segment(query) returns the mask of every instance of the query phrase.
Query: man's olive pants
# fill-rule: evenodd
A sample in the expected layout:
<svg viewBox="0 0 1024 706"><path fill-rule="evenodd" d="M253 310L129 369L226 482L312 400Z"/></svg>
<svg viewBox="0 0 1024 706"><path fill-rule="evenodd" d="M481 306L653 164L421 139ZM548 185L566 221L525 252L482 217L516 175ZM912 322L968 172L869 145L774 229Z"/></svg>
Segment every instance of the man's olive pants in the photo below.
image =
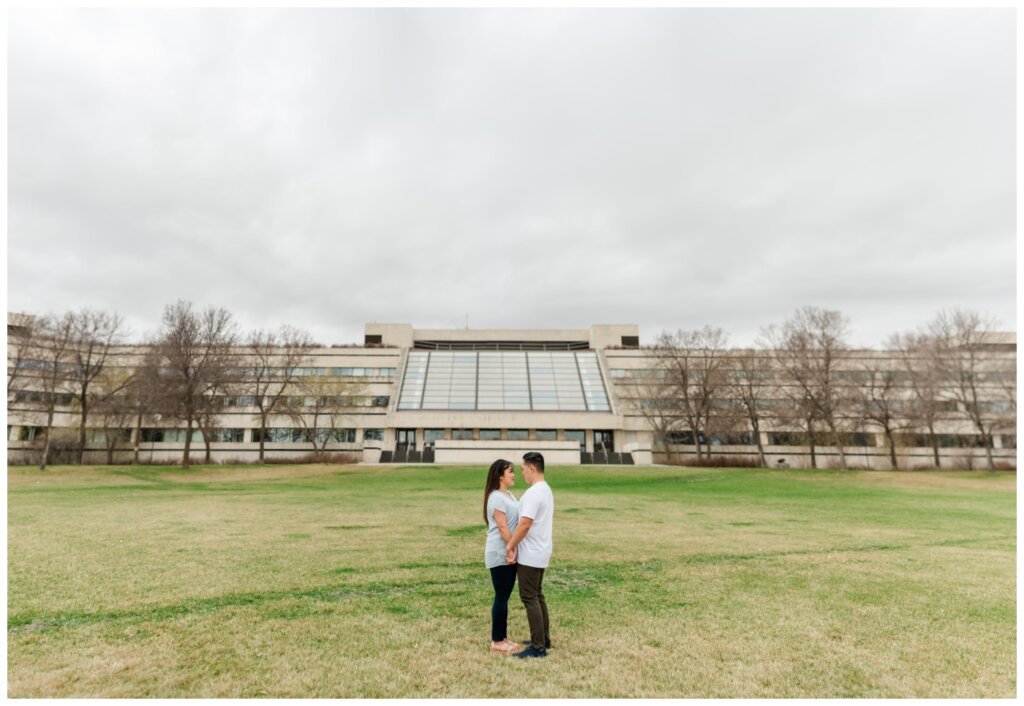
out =
<svg viewBox="0 0 1024 706"><path fill-rule="evenodd" d="M517 573L520 597L525 607L530 628L531 636L531 645L538 649L544 649L546 644L550 642L548 611L542 589L543 576L545 569L526 566L518 563Z"/></svg>

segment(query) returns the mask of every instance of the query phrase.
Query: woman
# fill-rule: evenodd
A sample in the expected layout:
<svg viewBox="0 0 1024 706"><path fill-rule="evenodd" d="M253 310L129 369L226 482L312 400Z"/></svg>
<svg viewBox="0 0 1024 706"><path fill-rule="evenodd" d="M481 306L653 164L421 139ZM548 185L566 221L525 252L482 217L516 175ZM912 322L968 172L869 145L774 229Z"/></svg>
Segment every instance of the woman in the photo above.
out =
<svg viewBox="0 0 1024 706"><path fill-rule="evenodd" d="M518 502L508 489L515 483L514 465L507 460L499 459L492 464L488 472L484 496L484 518L488 525L487 537L485 547L485 565L489 569L495 593L492 609L492 651L509 654L521 650L521 646L507 638L508 601L516 580L516 566L506 562L506 547L519 521Z"/></svg>

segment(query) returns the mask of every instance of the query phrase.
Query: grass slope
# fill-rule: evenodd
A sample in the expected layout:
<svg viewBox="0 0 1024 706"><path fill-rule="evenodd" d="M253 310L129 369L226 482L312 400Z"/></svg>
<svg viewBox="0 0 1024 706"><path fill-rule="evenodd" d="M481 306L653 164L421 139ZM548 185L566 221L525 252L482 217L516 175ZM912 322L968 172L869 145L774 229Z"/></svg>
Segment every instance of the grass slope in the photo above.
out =
<svg viewBox="0 0 1024 706"><path fill-rule="evenodd" d="M488 653L491 586L483 565L482 468L273 466L169 468L101 467L12 468L8 475L8 687L10 696L201 697L1011 697L1015 695L1015 475L947 472L917 473L578 467L549 469L548 478L556 496L555 555L545 582L556 646L546 660L524 662ZM509 616L512 638L528 637L525 613L514 594Z"/></svg>

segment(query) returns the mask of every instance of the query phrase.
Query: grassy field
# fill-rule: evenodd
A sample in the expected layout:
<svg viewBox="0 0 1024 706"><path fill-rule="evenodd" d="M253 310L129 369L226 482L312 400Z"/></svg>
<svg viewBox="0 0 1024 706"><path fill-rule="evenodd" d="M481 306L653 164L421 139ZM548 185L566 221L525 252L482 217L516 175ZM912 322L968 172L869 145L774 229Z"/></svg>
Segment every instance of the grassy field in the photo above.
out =
<svg viewBox="0 0 1024 706"><path fill-rule="evenodd" d="M8 473L8 690L17 697L883 697L1013 697L1015 693L1015 475L957 472L912 473L650 468L551 468L547 474L556 498L555 555L545 581L555 646L545 660L517 660L488 652L491 585L483 564L482 469L426 467L269 466L178 469L117 467L11 468ZM510 636L528 638L526 616L516 593L510 606Z"/></svg>

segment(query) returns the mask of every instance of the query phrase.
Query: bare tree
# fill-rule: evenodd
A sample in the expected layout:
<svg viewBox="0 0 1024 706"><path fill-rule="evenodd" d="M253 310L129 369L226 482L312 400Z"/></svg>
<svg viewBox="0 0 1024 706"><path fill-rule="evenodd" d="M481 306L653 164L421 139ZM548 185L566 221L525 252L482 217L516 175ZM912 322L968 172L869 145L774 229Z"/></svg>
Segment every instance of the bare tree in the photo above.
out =
<svg viewBox="0 0 1024 706"><path fill-rule="evenodd" d="M307 332L285 325L277 331L258 330L251 333L246 345L248 357L245 379L248 390L253 395L253 404L258 410L256 417L259 423L259 461L263 463L265 456L265 438L269 419L276 409L284 405L282 401L297 378L298 370L308 358L308 349L313 346L312 338Z"/></svg>
<svg viewBox="0 0 1024 706"><path fill-rule="evenodd" d="M665 411L677 414L693 433L698 460L703 456L703 440L714 432L725 430L733 418L728 407L722 403L728 390L729 374L726 358L727 334L720 328L707 326L694 330L680 330L674 333L662 332L651 352L658 367L667 371L658 392L660 402L676 407Z"/></svg>
<svg viewBox="0 0 1024 706"><path fill-rule="evenodd" d="M770 416L769 397L773 388L770 382L772 376L770 371L765 369L768 362L765 356L752 351L742 351L727 359L730 369L730 381L727 387L728 394L738 401L744 417L755 441L760 462L763 468L768 465L760 435L762 424Z"/></svg>
<svg viewBox="0 0 1024 706"><path fill-rule="evenodd" d="M150 345L141 359L134 369L124 392L126 405L131 409L134 426L133 434L132 463L137 465L139 461L143 421L171 407L165 388L166 373L162 374L159 346Z"/></svg>
<svg viewBox="0 0 1024 706"><path fill-rule="evenodd" d="M105 370L109 360L113 346L119 343L124 333L123 319L117 313L85 309L70 314L72 323L72 338L70 348L71 365L69 371L69 383L74 388L79 414L79 424L78 443L76 451L76 463L82 464L86 446L86 431L90 405L94 401L89 387Z"/></svg>
<svg viewBox="0 0 1024 706"><path fill-rule="evenodd" d="M652 452L660 447L669 464L675 461L671 448L674 433L682 430L684 422L679 410L679 403L670 385L664 383L667 371L655 363L653 367L633 370L633 381L631 387L632 396L631 401L635 409L645 420L652 430L653 436Z"/></svg>
<svg viewBox="0 0 1024 706"><path fill-rule="evenodd" d="M166 387L172 416L185 422L186 426L182 468L189 468L193 427L202 415L208 397L215 390L226 384L233 362L231 351L236 339L236 326L230 313L222 308L209 307L201 312L196 312L189 301L180 301L165 308L158 344L163 366L167 368Z"/></svg>
<svg viewBox="0 0 1024 706"><path fill-rule="evenodd" d="M7 329L7 365L7 394L9 403L18 392L23 390L30 378L27 371L37 362L31 357L37 346L38 321L36 317L28 315L9 315L9 319L17 316L17 320L9 320Z"/></svg>
<svg viewBox="0 0 1024 706"><path fill-rule="evenodd" d="M998 373L981 352L985 342L985 334L995 329L995 322L989 317L974 311L957 309L940 311L926 327L933 344L934 364L943 382L978 434L985 449L988 470L994 473L993 436L997 430L1012 427L1015 403L999 399L1004 388L1000 381L988 387L992 373ZM994 395L990 394L993 389L998 392Z"/></svg>
<svg viewBox="0 0 1024 706"><path fill-rule="evenodd" d="M67 391L68 370L71 366L71 344L74 334L74 317L69 313L59 316L51 314L39 320L34 345L29 355L37 363L40 374L38 381L41 388L38 399L42 413L45 417L45 437L40 459L39 469L44 471L48 463L52 444L53 424L57 405L63 406L64 397L70 397Z"/></svg>
<svg viewBox="0 0 1024 706"><path fill-rule="evenodd" d="M908 404L904 390L898 383L899 378L898 371L878 369L866 364L863 368L863 377L862 384L854 388L854 405L863 422L882 431L889 451L891 467L898 470L898 464L896 435L914 427L914 421L906 415Z"/></svg>
<svg viewBox="0 0 1024 706"><path fill-rule="evenodd" d="M812 449L812 467L814 463L814 422L819 420L829 432L833 443L839 453L840 467L845 470L848 466L840 430L844 402L837 384L838 365L845 357L848 348L846 342L848 323L846 317L838 311L804 307L799 309L779 327L772 325L763 330L762 336L772 351L777 367L796 388L791 396L804 419Z"/></svg>
<svg viewBox="0 0 1024 706"><path fill-rule="evenodd" d="M932 453L935 468L941 468L941 458L938 425L948 410L948 405L956 403L943 398L942 374L937 367L938 354L934 349L934 340L926 333L907 333L891 335L888 346L897 356L911 392L905 415L912 428L926 433Z"/></svg>
<svg viewBox="0 0 1024 706"><path fill-rule="evenodd" d="M309 377L296 384L297 395L291 395L285 398L284 411L303 432L304 441L312 443L315 457L322 457L328 444L334 439L344 418L351 413L355 402L355 395L363 388L356 383L333 382L314 377Z"/></svg>
<svg viewBox="0 0 1024 706"><path fill-rule="evenodd" d="M90 393L94 397L90 414L93 419L98 420L104 443L107 464L114 464L114 454L119 443L128 441L124 433L131 423L135 413L128 392L132 386L135 374L126 368L108 368L93 379L93 388Z"/></svg>

